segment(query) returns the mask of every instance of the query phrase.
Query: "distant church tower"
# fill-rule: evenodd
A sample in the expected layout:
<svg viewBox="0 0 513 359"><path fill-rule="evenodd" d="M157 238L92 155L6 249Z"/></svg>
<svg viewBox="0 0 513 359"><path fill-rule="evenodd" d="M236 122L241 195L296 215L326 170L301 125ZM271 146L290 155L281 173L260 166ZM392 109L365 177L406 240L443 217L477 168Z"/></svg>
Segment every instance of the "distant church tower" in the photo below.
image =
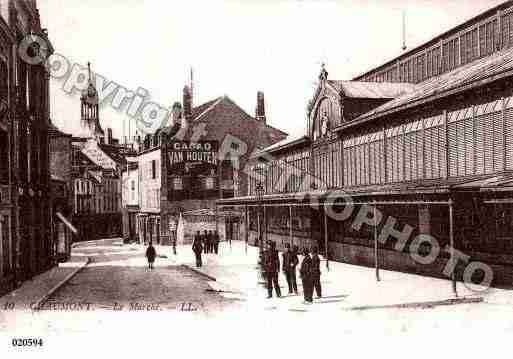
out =
<svg viewBox="0 0 513 359"><path fill-rule="evenodd" d="M83 91L81 98L81 117L82 137L93 138L100 143L105 143L105 134L100 124L99 117L99 106L98 95L91 74L91 67L89 62L88 65L88 86L87 90Z"/></svg>

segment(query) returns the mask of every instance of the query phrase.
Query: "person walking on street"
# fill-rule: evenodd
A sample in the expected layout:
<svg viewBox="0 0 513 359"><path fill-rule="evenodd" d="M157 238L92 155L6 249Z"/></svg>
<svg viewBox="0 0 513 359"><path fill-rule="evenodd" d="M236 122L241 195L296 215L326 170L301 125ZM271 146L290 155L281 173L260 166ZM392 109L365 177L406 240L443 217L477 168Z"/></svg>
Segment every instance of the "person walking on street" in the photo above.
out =
<svg viewBox="0 0 513 359"><path fill-rule="evenodd" d="M148 263L148 269L151 270L153 269L153 265L156 257L156 251L152 244L151 240L149 243L149 245L146 251L146 255Z"/></svg>
<svg viewBox="0 0 513 359"><path fill-rule="evenodd" d="M311 304L313 301L312 272L312 260L309 253L309 251L306 247L303 252L304 256L303 260L300 267L300 275L302 280L304 299L306 304Z"/></svg>
<svg viewBox="0 0 513 359"><path fill-rule="evenodd" d="M216 230L213 237L214 239L214 250L216 255L218 254L220 239L219 235L217 231L218 230Z"/></svg>
<svg viewBox="0 0 513 359"><path fill-rule="evenodd" d="M322 297L321 292L321 287L320 278L321 274L320 267L320 259L318 253L318 248L313 246L312 251L312 287L313 285L312 292L313 295L313 288L315 288L315 291L318 299Z"/></svg>
<svg viewBox="0 0 513 359"><path fill-rule="evenodd" d="M268 298L272 298L272 293L273 285L276 292L277 297L281 297L281 292L278 281L278 275L280 267L279 255L276 249L274 242L269 242L267 251L265 251L264 256L264 270L267 281Z"/></svg>
<svg viewBox="0 0 513 359"><path fill-rule="evenodd" d="M203 245L205 248L205 253L210 253L210 238L209 238L207 230L205 229L203 232Z"/></svg>
<svg viewBox="0 0 513 359"><path fill-rule="evenodd" d="M298 263L298 257L290 247L289 243L285 243L286 250L282 256L282 269L286 278L289 290L289 295L293 293L297 294L296 271L296 267Z"/></svg>
<svg viewBox="0 0 513 359"><path fill-rule="evenodd" d="M172 239L172 244L173 254L176 255L177 255L176 247L177 245L177 236L176 231L172 231L171 233Z"/></svg>
<svg viewBox="0 0 513 359"><path fill-rule="evenodd" d="M209 230L208 233L209 243L210 249L210 253L214 253L214 241L215 241L213 232L211 231L213 230Z"/></svg>
<svg viewBox="0 0 513 359"><path fill-rule="evenodd" d="M202 266L202 254L203 248L201 235L199 231L198 230L194 238L192 246L192 249L195 255L196 261L196 267L198 268Z"/></svg>

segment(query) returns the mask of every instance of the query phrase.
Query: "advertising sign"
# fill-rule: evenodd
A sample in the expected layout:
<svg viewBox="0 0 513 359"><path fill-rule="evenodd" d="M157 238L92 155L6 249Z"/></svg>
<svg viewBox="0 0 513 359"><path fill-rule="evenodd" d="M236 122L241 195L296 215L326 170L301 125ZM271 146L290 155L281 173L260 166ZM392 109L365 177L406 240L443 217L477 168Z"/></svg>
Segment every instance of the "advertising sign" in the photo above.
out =
<svg viewBox="0 0 513 359"><path fill-rule="evenodd" d="M168 144L167 151L168 176L176 176L180 177L187 176L193 177L202 176L216 176L218 158L217 160L218 146L218 141L201 141L197 142L183 141L175 141Z"/></svg>

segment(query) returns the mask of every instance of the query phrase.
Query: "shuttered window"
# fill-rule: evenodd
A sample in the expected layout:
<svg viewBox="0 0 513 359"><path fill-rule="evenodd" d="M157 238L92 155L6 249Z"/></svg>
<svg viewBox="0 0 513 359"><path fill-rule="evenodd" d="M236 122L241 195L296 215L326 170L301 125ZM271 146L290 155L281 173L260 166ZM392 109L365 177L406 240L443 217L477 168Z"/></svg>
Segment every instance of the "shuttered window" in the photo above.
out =
<svg viewBox="0 0 513 359"><path fill-rule="evenodd" d="M390 179L391 177L392 182L396 182L399 180L398 171L399 173L398 162L398 144L397 131L396 133L397 128L393 130L393 137L391 137L390 142L391 147L392 151L392 156L391 160L392 164L392 173Z"/></svg>
<svg viewBox="0 0 513 359"><path fill-rule="evenodd" d="M421 121L415 121L404 125L404 134L403 138L404 146L404 180L408 181L417 180L423 178L424 164L423 136L422 123Z"/></svg>
<svg viewBox="0 0 513 359"><path fill-rule="evenodd" d="M482 124L484 128L484 162L485 174L493 173L493 131L494 133L493 124L493 118L491 114L487 114L482 116Z"/></svg>
<svg viewBox="0 0 513 359"><path fill-rule="evenodd" d="M479 36L478 41L479 45L480 57L486 56L486 26L484 25L480 25L479 28Z"/></svg>
<svg viewBox="0 0 513 359"><path fill-rule="evenodd" d="M443 67L444 71L449 71L455 68L459 65L459 58L458 60L459 52L459 38L454 38L443 45Z"/></svg>
<svg viewBox="0 0 513 359"><path fill-rule="evenodd" d="M511 31L513 30L511 27L512 14L511 12L509 13L503 14L501 18L501 46L504 47L510 47L511 45L512 34Z"/></svg>
<svg viewBox="0 0 513 359"><path fill-rule="evenodd" d="M387 160L386 167L386 176L388 180L388 182L393 182L393 148L392 133L392 129L387 129L386 132L386 156Z"/></svg>
<svg viewBox="0 0 513 359"><path fill-rule="evenodd" d="M428 179L435 178L433 171L433 131L432 124L433 118L428 118L423 120L424 132L424 147L425 169L425 178Z"/></svg>
<svg viewBox="0 0 513 359"><path fill-rule="evenodd" d="M448 137L449 141L448 146L449 176L452 177L457 176L458 165L457 134L457 123L459 111L454 111L456 112L451 112L447 114L448 126L447 125Z"/></svg>
<svg viewBox="0 0 513 359"><path fill-rule="evenodd" d="M433 51L433 74L434 76L439 75L440 71L439 72L440 68L440 47L437 47L431 51Z"/></svg>
<svg viewBox="0 0 513 359"><path fill-rule="evenodd" d="M415 122L412 127L412 131L410 134L410 138L411 140L410 145L410 149L411 153L410 154L411 160L410 164L411 170L411 179L414 180L418 179L418 167L417 146L417 140L418 142L417 134L415 126ZM405 169L408 164L406 162L405 164Z"/></svg>
<svg viewBox="0 0 513 359"><path fill-rule="evenodd" d="M470 175L474 174L475 169L475 165L474 163L475 159L474 146L475 139L474 138L474 130L473 109L471 106L467 111L467 116L464 120L464 132L465 140L464 144L465 148L464 152L465 154L465 174Z"/></svg>
<svg viewBox="0 0 513 359"><path fill-rule="evenodd" d="M476 106L476 118L475 123L476 127L475 131L476 137L475 141L476 151L476 162L475 166L477 174L490 174L494 172L502 170L504 160L503 155L504 143L503 139L502 120L501 100L494 100L494 101Z"/></svg>
<svg viewBox="0 0 513 359"><path fill-rule="evenodd" d="M506 170L513 170L513 97L508 97L505 102L506 107L505 112L505 137L506 165Z"/></svg>
<svg viewBox="0 0 513 359"><path fill-rule="evenodd" d="M501 106L503 101L498 101L496 108L497 111L493 113L493 144L494 172L499 172L504 170L504 132L503 125L502 110Z"/></svg>
<svg viewBox="0 0 513 359"><path fill-rule="evenodd" d="M385 164L385 147L384 143L383 132L380 132L379 137L380 138L378 144L379 144L378 149L379 147L379 183L385 183L386 178L385 171L386 173Z"/></svg>
<svg viewBox="0 0 513 359"><path fill-rule="evenodd" d="M398 182L404 180L404 143L402 130L402 126L398 126L387 130L387 170L388 178L389 182Z"/></svg>
<svg viewBox="0 0 513 359"><path fill-rule="evenodd" d="M475 174L484 174L484 160L485 162L484 153L484 122L482 116L476 116L474 123L475 125L475 137L476 135L475 144Z"/></svg>
<svg viewBox="0 0 513 359"><path fill-rule="evenodd" d="M411 132L411 123L407 125L406 124L404 140L405 152L404 157L405 167L405 171L404 175L405 181L411 181L412 179L412 158L413 154L412 147L412 140L413 132Z"/></svg>
<svg viewBox="0 0 513 359"><path fill-rule="evenodd" d="M427 78L429 78L431 77L433 73L432 66L432 53L431 51L427 51L426 56L426 67L427 75L426 73Z"/></svg>
<svg viewBox="0 0 513 359"><path fill-rule="evenodd" d="M396 131L396 135L394 138L396 149L396 155L395 160L396 164L394 178L395 176L395 182L401 182L404 178L404 144L403 137L399 126Z"/></svg>
<svg viewBox="0 0 513 359"><path fill-rule="evenodd" d="M437 128L437 135L436 137L438 142L437 151L438 161L434 164L438 165L439 177L447 177L447 164L446 151L447 143L445 131L444 126L444 120L443 116L439 116L439 124L440 124Z"/></svg>
<svg viewBox="0 0 513 359"><path fill-rule="evenodd" d="M476 165L475 142L476 132L474 128L473 108L472 106L448 113L448 119L449 123L448 127L449 147L449 164L450 176L462 176L474 174L476 169Z"/></svg>
<svg viewBox="0 0 513 359"><path fill-rule="evenodd" d="M416 170L418 179L424 179L424 169L425 165L424 156L424 135L422 119L416 122L416 145L417 165Z"/></svg>

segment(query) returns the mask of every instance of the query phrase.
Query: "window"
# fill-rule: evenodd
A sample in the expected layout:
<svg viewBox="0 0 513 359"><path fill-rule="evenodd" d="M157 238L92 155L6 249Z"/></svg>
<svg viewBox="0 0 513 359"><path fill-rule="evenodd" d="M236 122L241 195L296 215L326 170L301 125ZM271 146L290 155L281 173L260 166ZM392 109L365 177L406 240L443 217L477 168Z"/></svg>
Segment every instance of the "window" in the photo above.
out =
<svg viewBox="0 0 513 359"><path fill-rule="evenodd" d="M3 103L7 103L8 93L8 71L6 63L0 59L0 104ZM0 114L0 120L2 120L1 117L1 111Z"/></svg>
<svg viewBox="0 0 513 359"><path fill-rule="evenodd" d="M153 160L151 162L151 179L156 179L156 162L157 161Z"/></svg>
<svg viewBox="0 0 513 359"><path fill-rule="evenodd" d="M9 171L8 152L9 154L8 145L8 132L0 129L0 183L7 184L9 175Z"/></svg>
<svg viewBox="0 0 513 359"><path fill-rule="evenodd" d="M135 191L135 180L132 180L131 183L131 190L134 191Z"/></svg>
<svg viewBox="0 0 513 359"><path fill-rule="evenodd" d="M215 180L214 177L207 177L205 180L205 185L206 189L213 189L214 187Z"/></svg>
<svg viewBox="0 0 513 359"><path fill-rule="evenodd" d="M183 190L183 185L182 178L180 177L177 177L173 178L173 186L174 190Z"/></svg>

